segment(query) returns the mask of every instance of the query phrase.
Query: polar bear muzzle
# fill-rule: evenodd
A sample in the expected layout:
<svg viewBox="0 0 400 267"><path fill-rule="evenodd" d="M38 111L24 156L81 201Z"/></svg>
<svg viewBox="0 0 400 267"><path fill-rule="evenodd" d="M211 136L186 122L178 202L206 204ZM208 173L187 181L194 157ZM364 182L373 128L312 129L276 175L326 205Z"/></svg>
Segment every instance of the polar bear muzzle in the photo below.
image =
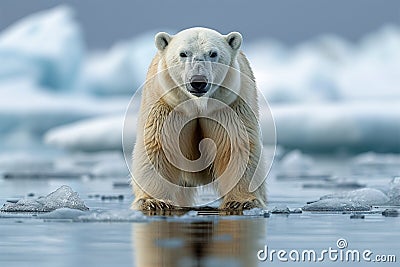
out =
<svg viewBox="0 0 400 267"><path fill-rule="evenodd" d="M188 86L188 91L192 94L196 96L201 96L205 94L208 90L210 86L208 82L208 80L206 76L200 75L193 75L190 79Z"/></svg>

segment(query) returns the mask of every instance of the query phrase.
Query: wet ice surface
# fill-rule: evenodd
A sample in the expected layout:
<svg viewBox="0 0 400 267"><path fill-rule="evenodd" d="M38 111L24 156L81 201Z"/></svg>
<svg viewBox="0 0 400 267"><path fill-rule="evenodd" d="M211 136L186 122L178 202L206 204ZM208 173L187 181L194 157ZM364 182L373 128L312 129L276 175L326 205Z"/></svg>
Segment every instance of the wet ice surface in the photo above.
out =
<svg viewBox="0 0 400 267"><path fill-rule="evenodd" d="M21 200L36 203L30 212L0 212L0 266L110 266L252 266L271 266L271 261L261 262L257 260L257 252L266 245L271 249L310 249L321 250L331 247L336 248L336 241L340 238L346 238L350 249L369 249L378 254L397 254L399 250L399 211L400 181L400 166L393 163L393 157L378 154L370 155L330 157L317 155L305 155L299 151L283 152L275 164L268 179L269 202L268 210L256 209L245 211L243 215L220 213L208 209L170 214L150 215L128 209L133 199L121 156L115 153L57 155L53 157L34 157L33 164L29 164L29 157L23 157L27 167L19 166L14 161L1 161L0 202L10 209ZM341 266L341 262L316 263L317 265ZM350 264L354 266L364 266L363 262ZM285 264L275 260L272 265ZM39 209L36 202L43 204ZM313 205L314 209L306 209Z"/></svg>

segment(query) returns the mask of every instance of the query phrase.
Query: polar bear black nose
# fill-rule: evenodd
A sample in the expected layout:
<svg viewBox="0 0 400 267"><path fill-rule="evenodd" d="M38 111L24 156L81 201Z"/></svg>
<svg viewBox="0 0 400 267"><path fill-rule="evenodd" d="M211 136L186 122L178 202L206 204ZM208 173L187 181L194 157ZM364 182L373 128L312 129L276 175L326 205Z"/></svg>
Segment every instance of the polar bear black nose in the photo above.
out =
<svg viewBox="0 0 400 267"><path fill-rule="evenodd" d="M198 91L199 92L203 92L204 90L207 86L208 82L206 77L202 75L194 75L190 80L190 84L194 90Z"/></svg>
<svg viewBox="0 0 400 267"><path fill-rule="evenodd" d="M199 92L203 92L206 87L207 87L208 81L206 77L201 75L194 75L190 80L190 84L193 89Z"/></svg>

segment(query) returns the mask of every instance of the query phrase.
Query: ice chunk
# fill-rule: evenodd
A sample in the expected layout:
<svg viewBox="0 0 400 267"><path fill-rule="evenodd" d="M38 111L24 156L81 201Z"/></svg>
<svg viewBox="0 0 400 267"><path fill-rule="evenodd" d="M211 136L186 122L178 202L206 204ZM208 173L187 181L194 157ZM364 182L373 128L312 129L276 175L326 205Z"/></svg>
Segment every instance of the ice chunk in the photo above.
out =
<svg viewBox="0 0 400 267"><path fill-rule="evenodd" d="M328 195L322 197L317 201L306 205L303 208L304 211L365 211L370 210L372 205L383 205L388 203L389 198L386 194L379 190L371 188L364 188L360 189L336 194Z"/></svg>
<svg viewBox="0 0 400 267"><path fill-rule="evenodd" d="M79 197L77 193L72 190L69 186L63 185L55 191L51 193L45 197L40 197L36 199L22 199L15 203L5 203L0 211L5 212L48 212L56 210L56 209L65 208L75 209L84 211L89 209Z"/></svg>
<svg viewBox="0 0 400 267"><path fill-rule="evenodd" d="M389 185L389 190L387 193L387 194L390 199L389 203L387 204L400 206L400 177L395 177Z"/></svg>
<svg viewBox="0 0 400 267"><path fill-rule="evenodd" d="M120 42L116 44L107 52L97 52L92 54L88 59L85 64L80 78L79 85L83 89L95 94L101 95L120 94L125 94L132 95L136 90L140 86L144 83L146 77L146 73L151 60L155 56L156 50L154 43L154 38L155 32L150 32L137 37L130 41Z"/></svg>
<svg viewBox="0 0 400 267"><path fill-rule="evenodd" d="M264 214L269 214L269 211L264 209L258 208L252 208L254 209L247 210L243 210L243 215L248 216L267 216Z"/></svg>
<svg viewBox="0 0 400 267"><path fill-rule="evenodd" d="M273 214L290 214L290 211L288 207L276 207L270 212Z"/></svg>
<svg viewBox="0 0 400 267"><path fill-rule="evenodd" d="M396 209L385 209L382 213L383 216L388 217L398 217L399 215L399 211Z"/></svg>
<svg viewBox="0 0 400 267"><path fill-rule="evenodd" d="M80 67L84 46L81 31L74 19L74 11L66 6L60 6L52 9L40 12L29 16L11 26L0 34L0 79L11 76L22 76L32 78L39 84L47 88L68 88L74 83Z"/></svg>
<svg viewBox="0 0 400 267"><path fill-rule="evenodd" d="M364 214L354 213L350 215L350 219L365 219L365 215Z"/></svg>
<svg viewBox="0 0 400 267"><path fill-rule="evenodd" d="M350 201L366 204L371 205L381 205L387 203L389 200L388 196L380 190L372 188L363 188L361 189L355 190L347 192L343 192L341 193L328 195L321 197L321 200L326 199L346 199Z"/></svg>
<svg viewBox="0 0 400 267"><path fill-rule="evenodd" d="M327 211L331 212L350 211L369 211L371 208L371 206L366 204L351 201L344 199L322 199L324 200L319 200L319 201L308 204L302 208L302 210L307 211Z"/></svg>

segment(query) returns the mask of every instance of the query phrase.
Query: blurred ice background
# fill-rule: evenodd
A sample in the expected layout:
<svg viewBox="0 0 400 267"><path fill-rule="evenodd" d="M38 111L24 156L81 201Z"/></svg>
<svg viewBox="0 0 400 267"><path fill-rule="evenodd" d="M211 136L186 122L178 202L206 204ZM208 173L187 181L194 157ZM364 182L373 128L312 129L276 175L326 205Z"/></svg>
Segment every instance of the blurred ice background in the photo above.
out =
<svg viewBox="0 0 400 267"><path fill-rule="evenodd" d="M85 33L73 7L61 5L29 15L13 23L0 32L0 149L5 150L57 148L87 151L121 150L121 127L124 113L130 98L143 82L150 61L155 52L153 37L157 29L150 30L123 40L118 40L107 49L89 48L85 41ZM352 151L400 152L400 28L397 23L383 25L353 41L334 34L321 34L308 40L298 40L290 45L264 35L256 36L245 40L243 49L248 56L253 67L259 88L271 106L277 129L278 145L290 149L297 148L307 151L321 151L325 152Z"/></svg>

